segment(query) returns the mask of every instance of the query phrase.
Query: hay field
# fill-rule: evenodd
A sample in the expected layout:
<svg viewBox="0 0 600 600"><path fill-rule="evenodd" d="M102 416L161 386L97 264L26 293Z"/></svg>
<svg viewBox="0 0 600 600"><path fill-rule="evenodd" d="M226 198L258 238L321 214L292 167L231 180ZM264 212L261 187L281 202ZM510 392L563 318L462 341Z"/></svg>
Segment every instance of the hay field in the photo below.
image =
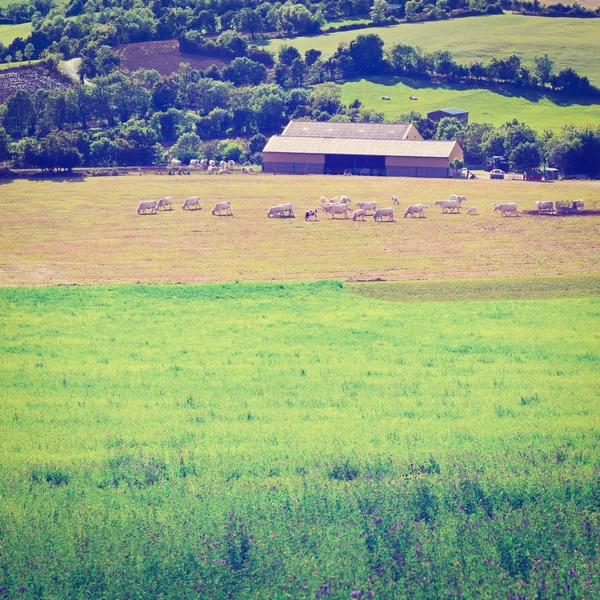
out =
<svg viewBox="0 0 600 600"><path fill-rule="evenodd" d="M29 36L32 30L32 26L30 22L27 23L11 25L3 24L0 25L0 44L9 45L16 37L20 37L24 39Z"/></svg>
<svg viewBox="0 0 600 600"><path fill-rule="evenodd" d="M320 176L235 175L220 177L197 174L187 176L138 175L57 180L15 180L1 184L0 286L154 282L223 282L241 280L302 280L336 278L347 280L401 280L595 273L600 271L598 260L600 224L599 215L562 217L524 215L518 218L504 218L490 209L493 202L516 201L522 209L531 209L535 200L585 199L588 208L600 209L600 182L537 183L514 181L468 181ZM401 197L401 208L421 201L431 205L426 219L403 219L400 211L394 223L355 222L321 215L319 222L304 222L303 211L318 206L318 197L344 194L356 200L377 200L380 206L390 206L392 193ZM467 195L467 206L478 206L480 216L442 215L434 200L447 198L452 192ZM175 196L175 211L165 214L138 216L136 210L139 200ZM294 202L297 219L266 219L267 208L283 201ZM235 217L217 217L209 214L214 202L231 199ZM183 198L200 195L203 209L195 212L181 211Z"/></svg>
<svg viewBox="0 0 600 600"><path fill-rule="evenodd" d="M562 597L566 586L578 600L600 597L599 395L597 318L600 301L595 297L403 303L362 296L370 290L335 282L277 284L177 285L0 289L0 589L9 598L146 598L183 599L368 597L419 600L462 598ZM448 299L442 286L420 282L395 286L423 298ZM559 290L564 278L545 278L544 284ZM497 298L505 298L504 280L496 281ZM514 298L518 279L510 279L507 293ZM105 259L87 254L87 263Z"/></svg>
<svg viewBox="0 0 600 600"><path fill-rule="evenodd" d="M455 85L435 85L429 82L405 78L379 76L371 78L345 82L340 85L342 93L342 102L348 104L357 98L366 106L382 112L388 120L396 120L399 114L413 110L417 110L423 114L441 107L461 107L469 110L469 119L473 122L488 122L498 126L515 118L541 132L548 130L557 130L567 124L582 125L600 122L600 104L582 103L563 98L555 94L543 94L527 90L520 90L510 87L486 89ZM390 97L389 101L382 100L382 96ZM416 101L408 99L411 96L417 97Z"/></svg>
<svg viewBox="0 0 600 600"><path fill-rule="evenodd" d="M600 84L600 65L596 58L600 53L600 19L548 18L506 14L413 24L401 24L390 27L374 28L363 31L351 31L271 41L271 47L276 48L281 44L292 44L303 52L311 48L321 49L326 56L334 53L340 42L349 42L362 33L374 33L379 35L386 44L400 42L421 47L429 51L449 48L457 61L466 63L477 60L487 61L493 57L507 57L513 53L518 54L526 65L532 66L534 57L548 53L554 60L558 69L572 67L579 73L588 77L593 84Z"/></svg>

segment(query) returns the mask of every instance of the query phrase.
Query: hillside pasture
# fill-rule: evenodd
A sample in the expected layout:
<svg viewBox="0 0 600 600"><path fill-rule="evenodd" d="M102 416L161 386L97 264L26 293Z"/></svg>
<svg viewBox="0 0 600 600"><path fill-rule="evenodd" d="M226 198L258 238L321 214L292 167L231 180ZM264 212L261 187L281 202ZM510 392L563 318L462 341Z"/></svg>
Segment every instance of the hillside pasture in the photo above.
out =
<svg viewBox="0 0 600 600"><path fill-rule="evenodd" d="M498 298L490 301L396 302L359 296L361 285L332 282L254 284L35 288L0 290L0 544L0 585L7 598L145 598L184 599L351 597L412 599L527 597L560 597L567 583L574 599L600 597L598 468L600 420L597 281L580 278L583 288L596 285L596 297L502 301L515 296L516 279L493 282ZM422 299L447 300L443 286L409 282L390 285ZM543 286L563 288L563 277L545 278ZM108 256L86 254L87 263L107 261Z"/></svg>
<svg viewBox="0 0 600 600"><path fill-rule="evenodd" d="M581 75L587 76L593 84L600 85L600 64L596 58L600 53L600 19L555 18L535 17L512 14L504 14L411 24L400 24L392 27L372 28L362 31L339 32L321 35L269 41L274 50L282 44L295 45L301 52L313 48L320 49L326 57L333 54L341 42L348 43L361 34L378 34L386 44L402 43L421 47L427 51L450 50L456 61L467 64L476 60L489 61L492 57L505 58L514 53L520 56L526 66L533 66L534 57L548 53L555 62L555 70L572 67Z"/></svg>
<svg viewBox="0 0 600 600"><path fill-rule="evenodd" d="M15 38L19 37L23 39L27 38L30 34L32 30L32 26L30 22L19 24L0 24L0 42L6 46L8 46Z"/></svg>
<svg viewBox="0 0 600 600"><path fill-rule="evenodd" d="M426 114L441 107L460 107L468 110L470 122L486 122L500 125L515 118L541 132L545 130L557 130L567 124L582 125L600 122L600 104L588 103L565 98L557 94L546 94L509 87L479 88L454 84L437 85L426 81L406 78L376 76L371 78L345 82L340 85L342 93L342 102L348 104L357 98L367 107L383 112L387 120L396 120L399 114L413 110ZM383 95L389 97L389 101L382 100ZM416 97L417 101L408 99L410 96Z"/></svg>
<svg viewBox="0 0 600 600"><path fill-rule="evenodd" d="M2 181L0 211L3 217L0 245L0 285L208 282L244 280L303 280L333 278L348 280L395 280L470 277L493 277L599 273L600 207L600 182L543 182L382 178L327 176L242 175L238 173L222 177L196 173L190 176L149 175ZM346 194L354 201L376 200L380 207L390 206L392 193L400 198L393 223L375 223L371 217L363 223L320 215L318 222L305 222L304 211L319 206L319 196L331 197ZM590 214L567 217L539 216L526 213L517 218L503 218L490 207L493 202L516 201L522 210L531 210L536 200L574 200L583 197ZM467 206L478 206L479 216L443 214L433 203L453 193L467 196ZM174 196L175 211L139 217L135 212L140 201ZM267 219L268 207L285 202L293 202L297 219ZM425 219L401 218L408 204L429 203ZM235 217L219 217L209 214L214 203L230 199ZM183 198L200 196L202 211L181 211Z"/></svg>
<svg viewBox="0 0 600 600"><path fill-rule="evenodd" d="M179 44L177 40L161 40L157 41L142 42L122 45L115 48L115 52L121 58L121 67L134 71L140 69L154 69L162 75L167 76L178 70L180 63L189 63L193 69L202 70L214 65L220 69L231 61L213 57L204 57L199 55L179 52Z"/></svg>

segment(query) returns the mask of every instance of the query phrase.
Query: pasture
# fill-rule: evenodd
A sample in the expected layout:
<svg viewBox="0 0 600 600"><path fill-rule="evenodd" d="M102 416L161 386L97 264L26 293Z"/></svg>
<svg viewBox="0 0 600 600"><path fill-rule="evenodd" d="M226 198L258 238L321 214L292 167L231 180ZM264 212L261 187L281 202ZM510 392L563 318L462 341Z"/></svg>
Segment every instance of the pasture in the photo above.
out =
<svg viewBox="0 0 600 600"><path fill-rule="evenodd" d="M573 181L540 183L516 181L416 179L325 176L244 175L214 176L198 173L188 176L149 175L1 181L0 286L67 284L214 282L324 279L369 280L439 279L597 273L600 233L600 183ZM349 195L353 202L376 200L380 207L390 206L392 193L401 198L393 223L336 219L320 214L318 222L305 222L303 212L319 206L319 196L332 196ZM574 200L582 197L595 214L559 217L524 214L517 218L503 218L490 207L493 202L517 202L521 210L532 209L536 200ZM445 215L433 203L454 193L467 196L467 206L478 206L479 216ZM136 211L139 201L156 199L174 196L175 211L138 217ZM268 207L285 202L293 202L297 219L267 219ZM402 219L402 212L409 204L430 204L426 219ZM215 217L209 213L214 203L231 200L234 217ZM181 211L182 200L191 196L200 196L202 211Z"/></svg>
<svg viewBox="0 0 600 600"><path fill-rule="evenodd" d="M493 301L454 301L437 282L387 284L388 300L371 297L373 284L343 284L337 282L22 288L0 290L0 588L5 597L36 598L258 598L447 598L550 597L597 598L600 594L599 398L598 277L541 278L522 287L526 294L545 289L543 299L519 300L519 279L479 282L498 293ZM108 255L85 255L87 263L107 261ZM409 294L412 303L389 301Z"/></svg>
<svg viewBox="0 0 600 600"><path fill-rule="evenodd" d="M478 60L487 61L494 57L505 58L514 53L520 56L525 65L532 66L534 57L548 53L555 62L555 70L572 67L581 75L587 76L593 84L600 85L600 65L597 60L600 50L600 19L550 18L534 17L512 14L506 14L391 26L358 31L341 32L289 39L273 40L269 43L274 50L282 44L295 45L301 52L313 48L320 49L326 57L333 54L341 42L349 42L359 35L366 33L379 35L386 44L403 43L420 47L431 52L442 49L450 49L457 62L466 63Z"/></svg>
<svg viewBox="0 0 600 600"><path fill-rule="evenodd" d="M367 107L383 112L387 120L396 120L399 114L415 110L423 114L441 107L460 107L469 110L469 121L474 122L487 122L498 126L515 118L541 132L548 130L557 130L566 124L583 125L600 122L600 104L584 103L552 94L547 94L507 87L485 89L451 84L439 85L407 78L378 76L370 78L341 83L342 103L348 104L357 98ZM382 96L390 97L389 101L382 100ZM418 97L416 101L410 100L410 96Z"/></svg>
<svg viewBox="0 0 600 600"><path fill-rule="evenodd" d="M32 30L32 26L30 22L11 25L5 24L0 24L0 42L7 46L16 38L20 37L23 39L27 38L30 34Z"/></svg>

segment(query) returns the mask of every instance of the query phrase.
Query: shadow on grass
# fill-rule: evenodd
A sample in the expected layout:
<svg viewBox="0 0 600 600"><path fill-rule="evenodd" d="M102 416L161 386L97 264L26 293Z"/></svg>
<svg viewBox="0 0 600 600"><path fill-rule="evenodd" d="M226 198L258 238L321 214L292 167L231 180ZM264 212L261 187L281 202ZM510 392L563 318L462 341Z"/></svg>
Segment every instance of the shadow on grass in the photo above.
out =
<svg viewBox="0 0 600 600"><path fill-rule="evenodd" d="M386 75L375 75L373 76L355 78L344 80L344 82L358 82L363 80L374 84L392 87L401 84L413 89L449 90L459 92L483 90L508 98L521 98L533 103L546 99L557 106L565 107L572 106L591 106L600 104L600 98L589 97L583 98L577 98L549 90L533 90L510 85L495 85L482 83L478 85L474 83L466 83L434 82L424 79Z"/></svg>

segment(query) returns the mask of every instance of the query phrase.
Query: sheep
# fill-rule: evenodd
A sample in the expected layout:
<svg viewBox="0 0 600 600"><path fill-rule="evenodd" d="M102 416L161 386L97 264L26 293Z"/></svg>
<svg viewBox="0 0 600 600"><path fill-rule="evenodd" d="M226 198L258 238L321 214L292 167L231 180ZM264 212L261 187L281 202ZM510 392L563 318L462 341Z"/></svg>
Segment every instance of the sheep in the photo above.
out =
<svg viewBox="0 0 600 600"><path fill-rule="evenodd" d="M173 158L171 161L171 167L174 168L178 169L181 168L182 163L181 160L180 160Z"/></svg>
<svg viewBox="0 0 600 600"><path fill-rule="evenodd" d="M329 200L330 205L331 204L340 204L339 199L338 197L334 197Z"/></svg>
<svg viewBox="0 0 600 600"><path fill-rule="evenodd" d="M195 169L199 168L200 164L200 163L199 159L191 159L189 165L190 163L190 168L194 168Z"/></svg>
<svg viewBox="0 0 600 600"><path fill-rule="evenodd" d="M137 215L141 215L143 210L143 214L146 214L146 210L150 209L151 213L152 214L156 214L157 210L157 202L155 201L144 201L139 204L139 205L137 209Z"/></svg>
<svg viewBox="0 0 600 600"><path fill-rule="evenodd" d="M467 214L472 215L476 215L477 213L477 207L473 206L471 207L469 207L467 211Z"/></svg>
<svg viewBox="0 0 600 600"><path fill-rule="evenodd" d="M233 160L229 160L228 165L228 169L232 171L234 170L235 166L235 161Z"/></svg>
<svg viewBox="0 0 600 600"><path fill-rule="evenodd" d="M577 209L576 210L580 209L583 210L584 208L584 200L580 199L573 202L572 207L573 208Z"/></svg>
<svg viewBox="0 0 600 600"><path fill-rule="evenodd" d="M218 212L220 216L221 211L226 211L227 216L233 216L231 209L231 205L230 201L222 201L224 202L217 203L212 210L212 215L214 215Z"/></svg>
<svg viewBox="0 0 600 600"><path fill-rule="evenodd" d="M384 217L388 217L388 221L394 221L394 213L393 208L385 208L377 209L374 213L373 217L374 221L382 221Z"/></svg>
<svg viewBox="0 0 600 600"><path fill-rule="evenodd" d="M281 205L277 206L270 207L267 214L268 219L269 218L279 217L283 216L284 211L283 207Z"/></svg>
<svg viewBox="0 0 600 600"><path fill-rule="evenodd" d="M305 220L308 221L309 221L312 216L316 221L318 217L318 209L313 209L308 211L305 214Z"/></svg>
<svg viewBox="0 0 600 600"><path fill-rule="evenodd" d="M357 221L360 217L363 222L365 219L365 214L366 214L364 209L360 209L353 212L352 219L353 221Z"/></svg>
<svg viewBox="0 0 600 600"><path fill-rule="evenodd" d="M290 202L286 204L283 204L275 206L269 209L267 216L287 216L292 218L296 218L293 211L293 206ZM287 212L287 215L284 214Z"/></svg>
<svg viewBox="0 0 600 600"><path fill-rule="evenodd" d="M514 213L514 216L518 216L518 209L516 203L510 203L496 204L495 202L492 206L494 207L494 211L499 210L503 217L508 216Z"/></svg>
<svg viewBox="0 0 600 600"><path fill-rule="evenodd" d="M241 172L243 174L248 174L249 172L247 167L242 167Z"/></svg>
<svg viewBox="0 0 600 600"><path fill-rule="evenodd" d="M221 175L225 175L229 174L229 172L226 168L222 168L218 170L218 174ZM216 170L216 167L215 168Z"/></svg>
<svg viewBox="0 0 600 600"><path fill-rule="evenodd" d="M393 205L399 205L399 198L397 196L393 195L392 194L391 198Z"/></svg>
<svg viewBox="0 0 600 600"><path fill-rule="evenodd" d="M226 161L222 160L219 163L219 167L222 169L226 169L227 165Z"/></svg>
<svg viewBox="0 0 600 600"><path fill-rule="evenodd" d="M201 209L200 205L200 201L199 197L190 197L185 200L182 205L182 209L185 210L191 210L193 206L195 211Z"/></svg>
<svg viewBox="0 0 600 600"><path fill-rule="evenodd" d="M554 209L554 203L551 201L536 201L535 204L538 214L544 212L552 212Z"/></svg>
<svg viewBox="0 0 600 600"><path fill-rule="evenodd" d="M426 218L423 211L425 208L429 208L428 205L420 204L412 205L407 208L404 214L405 219L409 214L414 219L417 213L422 218Z"/></svg>
<svg viewBox="0 0 600 600"><path fill-rule="evenodd" d="M448 209L451 214L455 210L457 214L460 211L460 202L457 200L439 200L435 202L435 205L439 205L442 209L442 213L445 213Z"/></svg>
<svg viewBox="0 0 600 600"><path fill-rule="evenodd" d="M351 199L348 197L344 195L343 194L340 198L340 204L348 204L348 206L351 202Z"/></svg>
<svg viewBox="0 0 600 600"><path fill-rule="evenodd" d="M207 170L208 174L214 174L218 172L218 167L214 166L209 166Z"/></svg>
<svg viewBox="0 0 600 600"><path fill-rule="evenodd" d="M206 170L208 165L208 163L206 159L201 159L200 161L200 165L203 170Z"/></svg>
<svg viewBox="0 0 600 600"><path fill-rule="evenodd" d="M321 196L323 197L320 197L320 202L321 206L325 206L325 205L329 204L329 200L325 197Z"/></svg>
<svg viewBox="0 0 600 600"><path fill-rule="evenodd" d="M157 203L157 212L162 207L165 211L168 205L169 208L170 206L169 210L173 210L173 204L172 197L168 196L170 197L161 198Z"/></svg>
<svg viewBox="0 0 600 600"><path fill-rule="evenodd" d="M211 167L215 167L216 165L215 160L210 160L209 162L209 166Z"/></svg>
<svg viewBox="0 0 600 600"><path fill-rule="evenodd" d="M370 210L375 211L377 208L377 203L373 201L371 202L358 202L354 205L356 206L360 209L364 210L365 212Z"/></svg>
<svg viewBox="0 0 600 600"><path fill-rule="evenodd" d="M347 218L347 211L351 209L348 205L344 204L329 204L324 207L324 211L330 214L332 219L333 219L336 214L344 214L344 218Z"/></svg>

